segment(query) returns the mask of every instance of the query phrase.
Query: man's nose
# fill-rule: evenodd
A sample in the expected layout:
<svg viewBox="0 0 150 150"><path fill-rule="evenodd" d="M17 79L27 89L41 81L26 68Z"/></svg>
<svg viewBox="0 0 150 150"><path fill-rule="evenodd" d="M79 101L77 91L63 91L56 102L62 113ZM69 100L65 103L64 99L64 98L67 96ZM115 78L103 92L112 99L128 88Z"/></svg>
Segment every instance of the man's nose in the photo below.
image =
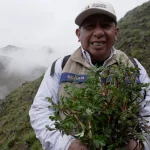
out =
<svg viewBox="0 0 150 150"><path fill-rule="evenodd" d="M104 32L100 25L98 24L97 24L94 31L93 35L98 38L100 38L104 36Z"/></svg>

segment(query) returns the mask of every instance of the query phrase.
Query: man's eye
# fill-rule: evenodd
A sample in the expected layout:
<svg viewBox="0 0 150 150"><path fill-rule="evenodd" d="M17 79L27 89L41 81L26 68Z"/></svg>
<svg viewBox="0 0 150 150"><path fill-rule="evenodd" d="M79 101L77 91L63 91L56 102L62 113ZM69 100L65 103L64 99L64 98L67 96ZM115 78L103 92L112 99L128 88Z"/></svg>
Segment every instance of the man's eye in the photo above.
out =
<svg viewBox="0 0 150 150"><path fill-rule="evenodd" d="M93 24L87 24L84 26L86 29L90 29L95 27L95 25Z"/></svg>
<svg viewBox="0 0 150 150"><path fill-rule="evenodd" d="M112 26L109 24L102 24L101 26L104 28L110 28Z"/></svg>

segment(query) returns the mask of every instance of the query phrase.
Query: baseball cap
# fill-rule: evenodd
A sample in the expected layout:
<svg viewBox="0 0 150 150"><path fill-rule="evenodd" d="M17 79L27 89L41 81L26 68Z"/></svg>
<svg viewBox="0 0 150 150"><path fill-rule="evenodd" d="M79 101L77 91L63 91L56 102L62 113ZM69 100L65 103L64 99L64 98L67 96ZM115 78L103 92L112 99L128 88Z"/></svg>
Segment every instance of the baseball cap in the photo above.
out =
<svg viewBox="0 0 150 150"><path fill-rule="evenodd" d="M102 1L96 1L98 2L93 2L87 5L78 15L75 20L75 23L79 26L81 25L84 20L85 19L89 16L96 14L104 14L110 17L115 21L117 21L117 18L113 7L112 4L108 3L110 2Z"/></svg>

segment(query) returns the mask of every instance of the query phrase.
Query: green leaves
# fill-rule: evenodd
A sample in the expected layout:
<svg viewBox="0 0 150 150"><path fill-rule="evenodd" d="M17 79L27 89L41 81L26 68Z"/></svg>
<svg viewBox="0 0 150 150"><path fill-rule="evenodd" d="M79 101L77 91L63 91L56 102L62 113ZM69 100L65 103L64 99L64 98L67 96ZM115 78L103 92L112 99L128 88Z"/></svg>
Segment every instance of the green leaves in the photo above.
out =
<svg viewBox="0 0 150 150"><path fill-rule="evenodd" d="M106 145L105 141L105 137L102 135L95 135L93 138L93 144L94 144L96 148L98 148L102 146L102 147Z"/></svg>
<svg viewBox="0 0 150 150"><path fill-rule="evenodd" d="M87 115L91 116L93 113L91 109L89 108L87 108L86 111Z"/></svg>
<svg viewBox="0 0 150 150"><path fill-rule="evenodd" d="M64 134L72 135L81 140L82 142L93 150L102 149L112 150L121 146L126 143L131 139L138 140L143 140L141 128L147 132L147 127L145 121L141 116L140 124L138 120L140 104L144 99L140 93L142 88L147 88L148 84L137 83L137 78L140 72L135 68L130 68L126 67L120 62L116 67L116 65L109 67L99 67L101 68L94 67L90 69L87 73L87 82L76 86L76 83L71 83L73 84L65 86L65 90L68 96L67 97L63 97L58 105L53 102L51 98L48 98L51 104L50 108L55 110L54 116L50 116L51 120L55 121L55 129L59 131ZM62 119L58 113L62 113L65 115L65 119ZM48 128L50 130L54 130L54 129Z"/></svg>

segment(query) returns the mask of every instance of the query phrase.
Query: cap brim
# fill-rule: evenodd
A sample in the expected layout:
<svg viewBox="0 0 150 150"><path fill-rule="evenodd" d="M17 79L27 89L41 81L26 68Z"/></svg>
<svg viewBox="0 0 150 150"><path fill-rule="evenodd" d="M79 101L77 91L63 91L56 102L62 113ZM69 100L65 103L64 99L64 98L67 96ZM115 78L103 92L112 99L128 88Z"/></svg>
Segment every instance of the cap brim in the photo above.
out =
<svg viewBox="0 0 150 150"><path fill-rule="evenodd" d="M116 20L116 16L113 14L105 10L101 9L93 8L89 8L91 9L88 9L82 12L76 17L75 22L79 27L85 19L89 16L96 14L103 14L107 15L113 19L115 22Z"/></svg>

